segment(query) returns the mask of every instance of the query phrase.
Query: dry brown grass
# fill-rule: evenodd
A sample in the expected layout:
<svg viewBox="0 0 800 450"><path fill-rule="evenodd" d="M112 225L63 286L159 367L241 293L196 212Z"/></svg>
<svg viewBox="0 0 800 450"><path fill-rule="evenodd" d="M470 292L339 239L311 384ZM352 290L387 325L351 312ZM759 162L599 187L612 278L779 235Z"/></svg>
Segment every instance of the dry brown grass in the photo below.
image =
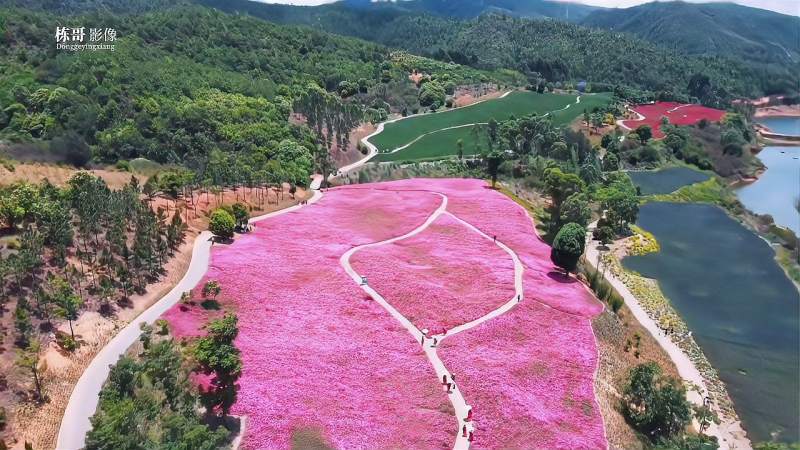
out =
<svg viewBox="0 0 800 450"><path fill-rule="evenodd" d="M56 185L63 186L73 175L81 170L73 167L48 164L32 163L14 163L14 171L10 171L6 168L0 165L0 185L5 185L14 183L20 181L26 181L32 183L38 183L46 179ZM133 174L128 172L114 171L102 169L88 170L92 174L100 177L113 189L118 189L128 183ZM146 177L136 174L142 183L146 180Z"/></svg>
<svg viewBox="0 0 800 450"><path fill-rule="evenodd" d="M291 450L330 450L334 448L327 443L321 431L316 429L309 429L298 429L293 432L291 438Z"/></svg>
<svg viewBox="0 0 800 450"><path fill-rule="evenodd" d="M677 369L667 354L632 315L626 306L623 306L617 315L607 310L593 320L592 326L597 340L600 358L599 368L595 382L595 389L604 419L609 446L613 449L640 449L644 448L633 429L628 425L620 409L621 395L629 370L637 365L652 361L660 365L666 375L679 378ZM638 346L636 336L639 335ZM629 341L631 345L626 351Z"/></svg>

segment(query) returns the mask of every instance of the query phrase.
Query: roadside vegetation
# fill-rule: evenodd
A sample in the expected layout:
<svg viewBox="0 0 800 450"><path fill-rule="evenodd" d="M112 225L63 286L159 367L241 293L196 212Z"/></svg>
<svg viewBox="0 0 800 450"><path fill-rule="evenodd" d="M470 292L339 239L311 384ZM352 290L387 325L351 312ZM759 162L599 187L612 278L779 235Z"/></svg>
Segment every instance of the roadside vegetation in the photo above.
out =
<svg viewBox="0 0 800 450"><path fill-rule="evenodd" d="M87 435L86 449L157 448L216 449L230 443L231 434L239 425L228 417L230 405L236 400L237 381L241 371L241 359L233 341L238 333L236 315L227 314L221 318L211 321L205 326L206 334L187 346L179 345L171 338L166 321L158 321L155 326L144 326L137 346L114 365L101 392L98 410L91 419L93 428ZM210 377L210 385L198 388L195 383L197 373Z"/></svg>

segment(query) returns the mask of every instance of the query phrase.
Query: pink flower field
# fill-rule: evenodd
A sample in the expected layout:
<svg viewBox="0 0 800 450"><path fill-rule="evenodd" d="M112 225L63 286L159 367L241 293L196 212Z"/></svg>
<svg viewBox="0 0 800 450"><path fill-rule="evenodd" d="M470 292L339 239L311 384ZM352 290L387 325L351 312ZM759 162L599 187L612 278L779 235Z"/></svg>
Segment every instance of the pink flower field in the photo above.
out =
<svg viewBox="0 0 800 450"><path fill-rule="evenodd" d="M221 307L238 313L241 332L236 344L242 351L244 370L233 414L248 416L243 447L289 449L311 435L327 447L375 449L400 448L427 449L452 448L458 425L452 406L421 346L402 326L358 287L339 264L339 258L352 247L400 236L422 225L443 201L436 191L449 197L447 210L514 249L524 265L525 300L507 313L445 339L438 350L441 360L456 376L463 396L474 407L476 430L472 448L606 448L603 424L592 390L597 357L590 321L603 307L580 283L554 275L547 245L538 239L526 211L479 180L419 180L340 187L326 191L320 201L296 211L259 222L254 232L237 238L232 245L214 247L207 277L222 284ZM425 230L410 238L355 253L351 263L385 299L419 327L448 328L482 317L514 296L512 259L506 252L445 213ZM219 311L207 311L198 305L177 305L165 315L177 338L201 335L200 325Z"/></svg>
<svg viewBox="0 0 800 450"><path fill-rule="evenodd" d="M383 295L388 301L419 328L437 332L442 329L449 329L485 315L510 300L514 295L514 269L512 260L505 251L448 215L442 215L425 231L409 239L398 241L386 246L368 248L357 253L352 260L353 266L358 272L367 275L370 285Z"/></svg>
<svg viewBox="0 0 800 450"><path fill-rule="evenodd" d="M215 246L207 278L218 280L223 287L219 300L223 307L237 311L241 330L237 343L242 352L244 366L239 397L232 414L248 416L244 448L292 448L292 438L309 430L319 430L327 446L338 448L451 448L457 424L450 403L436 381L436 375L414 338L379 306L365 299L365 295L340 268L338 257L351 246L404 233L419 225L441 203L441 197L429 194L364 191L355 196L332 193L306 208L258 223L255 232L238 238L232 246ZM206 321L199 305L182 312L178 305L165 315L179 337L199 334L197 327ZM413 211L408 211L407 204L415 204Z"/></svg>
<svg viewBox="0 0 800 450"><path fill-rule="evenodd" d="M594 397L593 382L596 353L594 337L584 318L553 310L535 301L525 301L509 312L468 331L449 337L442 342L438 353L448 369L457 374L457 381L473 408L478 425L473 446L478 449L539 448L554 449L596 449L605 447L603 424L599 409Z"/></svg>

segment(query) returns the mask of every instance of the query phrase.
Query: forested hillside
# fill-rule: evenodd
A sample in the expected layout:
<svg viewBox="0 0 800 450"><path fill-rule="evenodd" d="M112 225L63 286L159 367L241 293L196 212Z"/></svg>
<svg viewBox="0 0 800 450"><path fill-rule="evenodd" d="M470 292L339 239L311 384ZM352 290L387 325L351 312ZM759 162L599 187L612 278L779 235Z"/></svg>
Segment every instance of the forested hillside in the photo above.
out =
<svg viewBox="0 0 800 450"><path fill-rule="evenodd" d="M580 26L560 21L520 19L500 14L488 14L466 21L415 13L404 13L398 8L355 9L344 4L326 5L312 8L281 5L267 5L247 1L197 0L204 4L230 11L242 11L270 21L301 24L336 33L355 36L414 53L486 69L503 67L520 71L533 80L543 79L552 82L575 82L582 79L597 83L626 85L649 90L673 93L685 100L694 97L709 105L718 105L735 97L795 90L799 82L797 72L786 66L756 66L724 57L712 56L688 57L679 52L646 42L633 36Z"/></svg>
<svg viewBox="0 0 800 450"><path fill-rule="evenodd" d="M611 9L595 11L581 22L585 25L634 34L649 41L695 55L712 54L725 55L747 61L761 63L800 64L800 18L781 14L770 11L728 3L717 3L695 4L680 2L653 2L626 9Z"/></svg>
<svg viewBox="0 0 800 450"><path fill-rule="evenodd" d="M603 8L575 3L546 0L408 0L399 2L392 0L344 0L348 5L365 8L377 9L391 4L396 7L409 11L423 12L445 17L464 18L473 18L488 12L500 13L522 17L546 17L564 20L578 21L595 11Z"/></svg>
<svg viewBox="0 0 800 450"><path fill-rule="evenodd" d="M234 157L246 173L260 173L273 181L306 182L321 140L310 131L328 129L327 139L345 135L366 113L382 118L399 96L394 91L412 90L412 101L416 101L416 87L407 79L410 67L423 66L428 73L454 84L478 82L487 75L472 69L405 56L392 56L386 47L316 31L277 26L254 18L233 16L198 6L175 6L143 14L115 14L96 12L67 17L24 9L0 9L0 65L0 139L12 142L49 142L51 153L69 153L67 162L84 165L92 156L98 163L143 157L162 163L184 164L196 172L198 180L243 176L209 173L210 160L228 168L227 158ZM115 28L119 37L115 51L56 51L53 34L57 26L87 26L97 24ZM306 113L313 107L318 112L306 126L291 124L288 119L293 109Z"/></svg>

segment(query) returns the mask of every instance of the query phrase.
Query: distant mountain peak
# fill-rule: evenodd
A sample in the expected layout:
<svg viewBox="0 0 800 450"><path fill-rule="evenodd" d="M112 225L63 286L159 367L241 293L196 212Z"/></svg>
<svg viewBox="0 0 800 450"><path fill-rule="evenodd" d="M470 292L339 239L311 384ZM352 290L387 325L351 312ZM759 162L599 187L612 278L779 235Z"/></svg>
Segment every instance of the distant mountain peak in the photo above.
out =
<svg viewBox="0 0 800 450"><path fill-rule="evenodd" d="M633 34L650 41L692 55L719 54L757 63L790 63L800 60L800 17L790 16L767 10L730 3L692 3L680 1L658 1L623 9L610 9L594 11L579 22L584 25Z"/></svg>

